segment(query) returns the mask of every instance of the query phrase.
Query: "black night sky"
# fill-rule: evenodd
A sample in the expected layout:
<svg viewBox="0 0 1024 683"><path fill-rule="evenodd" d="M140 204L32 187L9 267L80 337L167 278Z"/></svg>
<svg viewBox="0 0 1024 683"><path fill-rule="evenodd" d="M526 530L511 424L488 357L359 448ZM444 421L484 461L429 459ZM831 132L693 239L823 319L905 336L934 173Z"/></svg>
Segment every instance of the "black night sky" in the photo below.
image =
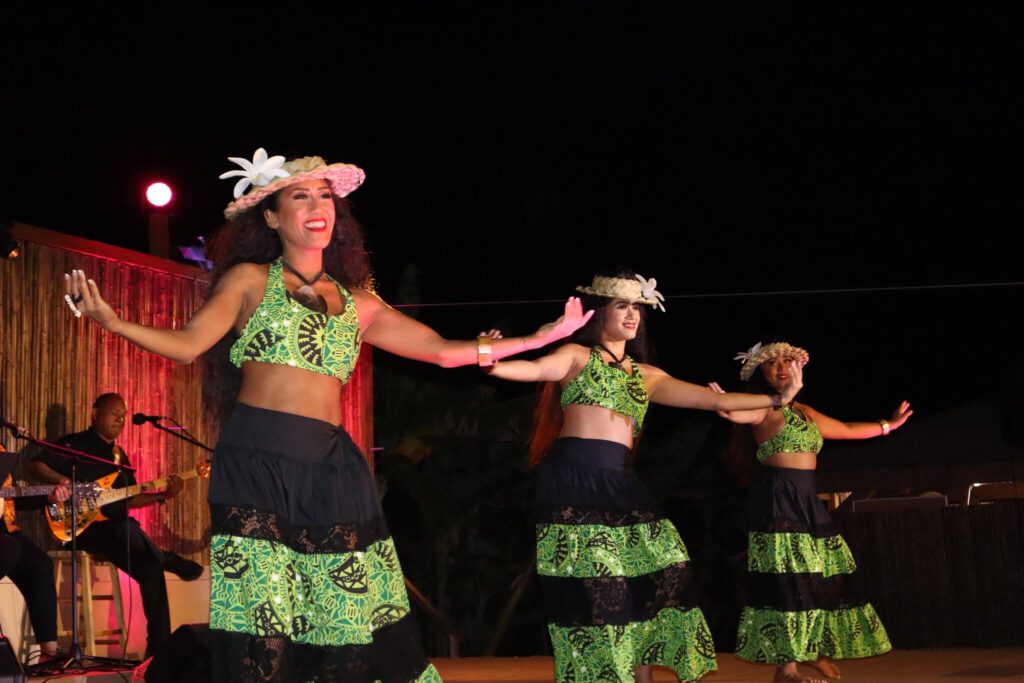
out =
<svg viewBox="0 0 1024 683"><path fill-rule="evenodd" d="M381 293L400 301L402 280L416 266L422 302L556 299L603 267L624 263L657 280L666 295L1020 282L1021 147L1024 142L1020 42L1014 17L986 7L904 9L741 7L706 6L673 12L572 3L483 6L418 2L371 12L297 5L245 10L119 7L26 10L4 22L2 73L3 188L0 217L145 251L147 235L140 191L148 178L166 178L178 192L172 222L175 244L186 244L217 227L233 184L216 176L259 147L290 157L312 154L358 164L367 171L367 183L352 197L368 236ZM662 365L687 380L734 382L733 354L766 334L785 335L813 352L807 381L824 410L852 419L875 419L908 397L923 414L979 396L1004 396L1013 379L1021 288L937 290L669 300L669 313L653 322ZM450 336L467 337L498 321L520 334L556 314L557 304L431 309L422 317Z"/></svg>

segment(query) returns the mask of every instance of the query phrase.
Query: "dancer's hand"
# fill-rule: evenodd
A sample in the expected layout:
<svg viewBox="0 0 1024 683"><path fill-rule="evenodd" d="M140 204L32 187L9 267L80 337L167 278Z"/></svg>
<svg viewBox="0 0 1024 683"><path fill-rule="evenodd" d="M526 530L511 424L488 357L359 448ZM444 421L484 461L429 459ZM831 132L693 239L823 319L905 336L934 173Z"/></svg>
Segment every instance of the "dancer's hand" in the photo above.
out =
<svg viewBox="0 0 1024 683"><path fill-rule="evenodd" d="M802 376L802 367L795 361L790 361L789 366L790 382L781 394L782 404L787 405L792 402L795 397L803 387Z"/></svg>
<svg viewBox="0 0 1024 683"><path fill-rule="evenodd" d="M721 388L717 382L711 382L707 385L709 389L716 393L725 394L725 390ZM732 411L716 411L719 416L727 419L731 419L732 415Z"/></svg>
<svg viewBox="0 0 1024 683"><path fill-rule="evenodd" d="M556 321L541 326L535 334L541 345L545 345L568 336L585 325L593 315L594 311L583 312L582 303L580 297L570 297L566 302L564 312Z"/></svg>
<svg viewBox="0 0 1024 683"><path fill-rule="evenodd" d="M902 426L913 413L913 412L908 401L903 401L893 413L891 418L889 419L890 429L896 429Z"/></svg>
<svg viewBox="0 0 1024 683"><path fill-rule="evenodd" d="M74 270L69 274L65 274L65 293L70 296L79 310L87 317L93 320L106 330L111 330L119 320L118 316L105 301L100 294L98 286L92 279L87 279L83 270Z"/></svg>

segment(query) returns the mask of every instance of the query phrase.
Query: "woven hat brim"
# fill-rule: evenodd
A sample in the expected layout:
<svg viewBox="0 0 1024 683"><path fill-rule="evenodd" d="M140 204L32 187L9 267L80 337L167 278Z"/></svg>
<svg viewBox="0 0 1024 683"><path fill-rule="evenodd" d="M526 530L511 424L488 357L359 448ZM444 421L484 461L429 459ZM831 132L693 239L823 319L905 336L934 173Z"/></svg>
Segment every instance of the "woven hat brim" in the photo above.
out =
<svg viewBox="0 0 1024 683"><path fill-rule="evenodd" d="M224 210L225 218L230 219L256 205L266 197L284 188L299 182L323 178L328 180L335 195L341 197L345 197L359 187L365 181L365 172L357 166L343 163L336 163L315 168L309 171L300 172L283 179L279 179L263 187L256 187L246 194L232 201Z"/></svg>
<svg viewBox="0 0 1024 683"><path fill-rule="evenodd" d="M643 297L635 298L625 297L615 294L599 291L591 287L577 286L576 291L586 294L591 295L614 299L620 299L631 302L643 303L652 306L657 305L658 301L654 299L642 298Z"/></svg>
<svg viewBox="0 0 1024 683"><path fill-rule="evenodd" d="M796 356L801 368L807 365L809 361L809 354L804 348L791 346L787 349L779 349L767 354L760 354L754 358L746 361L741 367L740 376L741 381L748 381L758 367L767 360L786 353L792 354Z"/></svg>

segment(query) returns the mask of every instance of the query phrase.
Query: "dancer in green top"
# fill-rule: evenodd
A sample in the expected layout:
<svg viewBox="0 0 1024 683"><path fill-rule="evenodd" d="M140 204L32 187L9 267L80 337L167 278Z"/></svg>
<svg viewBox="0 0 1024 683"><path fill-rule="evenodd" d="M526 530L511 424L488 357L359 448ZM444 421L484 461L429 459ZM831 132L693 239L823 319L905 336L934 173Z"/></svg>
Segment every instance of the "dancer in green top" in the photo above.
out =
<svg viewBox="0 0 1024 683"><path fill-rule="evenodd" d="M632 471L631 454L649 403L708 410L771 409L772 397L744 394L719 395L704 387L680 381L649 363L644 320L647 306L661 306L661 296L650 282L626 270L594 278L591 286L577 289L587 295L583 306L597 312L570 342L537 361L504 361L492 367L491 374L508 380L548 382L538 408L530 459L539 466L535 511L537 530L537 565L554 653L557 681L651 681L651 666L670 667L680 680L693 681L716 668L714 644L701 610L696 605L687 550L674 526L665 518L653 496ZM774 403L788 402L800 386L784 387Z"/></svg>
<svg viewBox="0 0 1024 683"><path fill-rule="evenodd" d="M231 416L222 428L213 461L209 498L212 518L210 628L211 678L221 683L264 681L436 681L439 675L425 659L404 586L402 574L367 463L341 424L341 390L354 368L362 341L402 356L449 367L478 363L483 354L478 341L448 341L426 326L393 310L374 294L361 230L344 198L364 181L363 170L348 164L327 164L317 156L286 161L259 149L253 160L232 159L244 168L222 175L241 177L225 213L228 222L209 244L215 270L206 301L180 330L153 328L124 320L103 301L98 284L77 270L66 277L66 302L72 310L145 349L179 362L190 362L218 344L203 380L209 406ZM528 336L491 342L486 356L493 360L565 337L587 321L578 299L568 300L563 317Z"/></svg>
<svg viewBox="0 0 1024 683"><path fill-rule="evenodd" d="M801 677L796 662L808 662L829 678L840 677L833 659L866 657L881 654L892 649L885 630L874 610L855 586L855 562L844 540L837 533L817 494L814 477L816 458L824 439L862 439L885 435L902 426L912 413L908 402L903 402L888 421L844 424L802 403L788 402L780 410L724 411L719 414L734 422L750 425L758 445L756 457L763 466L759 480L751 490L748 511L748 597L739 628L736 655L749 661L776 664L773 682L824 683L823 679ZM783 341L757 345L736 357L743 362L740 378L749 382L749 391L774 394L782 387L802 384L802 369L809 357L806 351ZM722 391L716 383L710 388Z"/></svg>

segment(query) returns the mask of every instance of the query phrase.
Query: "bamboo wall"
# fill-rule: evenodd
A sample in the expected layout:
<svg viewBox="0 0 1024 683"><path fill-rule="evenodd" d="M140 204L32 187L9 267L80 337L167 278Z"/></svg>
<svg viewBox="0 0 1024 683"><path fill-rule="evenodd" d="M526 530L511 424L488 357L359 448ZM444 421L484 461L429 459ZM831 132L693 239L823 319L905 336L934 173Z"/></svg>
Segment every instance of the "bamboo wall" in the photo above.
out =
<svg viewBox="0 0 1024 683"><path fill-rule="evenodd" d="M65 272L78 268L97 281L106 300L124 317L143 324L180 329L202 301L205 284L200 270L134 252L21 225L13 233L24 242L20 259L0 262L0 415L28 429L33 436L49 440L88 428L93 398L111 390L125 397L129 414L172 415L202 441L212 445L216 440L215 426L204 417L201 405L201 364L179 365L133 346L83 318L75 319L63 301ZM207 481L187 480L183 492L165 505L136 509L132 513L159 546L208 563L209 517L206 503ZM140 482L193 468L207 454L146 424L138 426L128 423L118 442L130 456ZM366 454L372 441L372 379L368 346L342 398L343 423ZM17 519L22 529L45 548L56 548L38 513L21 513ZM27 454L26 444L5 430L0 441L8 450Z"/></svg>

